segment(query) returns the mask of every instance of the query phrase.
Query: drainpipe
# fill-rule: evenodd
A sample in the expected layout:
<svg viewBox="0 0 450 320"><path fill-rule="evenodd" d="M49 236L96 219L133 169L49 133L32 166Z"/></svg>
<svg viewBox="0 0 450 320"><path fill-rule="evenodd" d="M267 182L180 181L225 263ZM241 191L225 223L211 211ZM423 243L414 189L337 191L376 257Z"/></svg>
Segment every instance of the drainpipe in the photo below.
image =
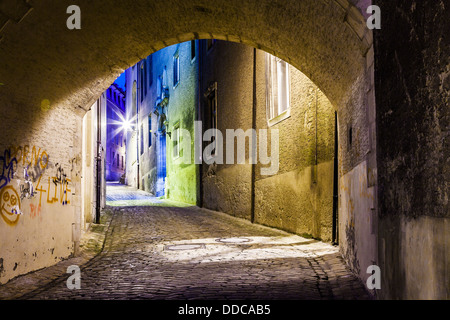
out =
<svg viewBox="0 0 450 320"><path fill-rule="evenodd" d="M136 149L137 153L136 155L137 171L136 175L137 189L141 188L140 187L140 183L139 168L140 167L139 162L139 143L140 131L139 120L139 107L138 103L140 94L140 86L142 85L139 80L138 82L137 80L138 86L137 85L136 104ZM137 77L138 81L140 78L140 74L138 70L137 72ZM139 70L139 68L136 69Z"/></svg>
<svg viewBox="0 0 450 320"><path fill-rule="evenodd" d="M203 55L202 46L203 42L200 40L195 40L198 44L197 49L198 47L198 95L197 99L198 105L196 115L196 121L202 121L202 91L203 93L202 86L203 76L202 59ZM197 200L197 204L199 207L203 207L203 184L202 180L203 164L203 160L198 164L197 175L197 189L198 195ZM201 141L195 141L195 144L202 143L202 137L198 137ZM203 127L202 129L202 135L203 133ZM202 148L199 149L202 150Z"/></svg>
<svg viewBox="0 0 450 320"><path fill-rule="evenodd" d="M256 162L253 156L255 155L252 150L248 150L251 154L252 159L251 170L251 222L254 223L255 217L255 182L256 166ZM256 109L257 105L256 92L256 59L257 51L254 47L253 58L253 94L252 117L252 128L256 133ZM256 141L252 141L252 149L256 148Z"/></svg>
<svg viewBox="0 0 450 320"><path fill-rule="evenodd" d="M314 182L317 183L318 169L318 124L318 103L317 92L318 88L316 86L315 88L315 171Z"/></svg>
<svg viewBox="0 0 450 320"><path fill-rule="evenodd" d="M101 133L101 97L97 102L97 145L96 168L96 194L95 223L98 224L100 223L100 213L101 191L101 168L102 156Z"/></svg>
<svg viewBox="0 0 450 320"><path fill-rule="evenodd" d="M339 148L338 141L338 119L337 112L335 112L335 140L334 149L335 147L334 156L334 170L333 193L333 208L332 241L333 245L337 245L339 241L338 222L338 177L339 179L338 172L338 146Z"/></svg>

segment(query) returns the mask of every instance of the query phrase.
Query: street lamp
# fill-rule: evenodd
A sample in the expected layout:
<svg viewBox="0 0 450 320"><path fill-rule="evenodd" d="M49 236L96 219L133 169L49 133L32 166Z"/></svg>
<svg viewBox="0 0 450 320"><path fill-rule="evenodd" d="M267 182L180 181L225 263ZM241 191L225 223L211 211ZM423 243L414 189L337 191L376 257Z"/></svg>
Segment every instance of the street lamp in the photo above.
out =
<svg viewBox="0 0 450 320"><path fill-rule="evenodd" d="M125 133L129 131L132 131L132 126L130 121L125 119L122 122L122 124L121 131L122 129Z"/></svg>

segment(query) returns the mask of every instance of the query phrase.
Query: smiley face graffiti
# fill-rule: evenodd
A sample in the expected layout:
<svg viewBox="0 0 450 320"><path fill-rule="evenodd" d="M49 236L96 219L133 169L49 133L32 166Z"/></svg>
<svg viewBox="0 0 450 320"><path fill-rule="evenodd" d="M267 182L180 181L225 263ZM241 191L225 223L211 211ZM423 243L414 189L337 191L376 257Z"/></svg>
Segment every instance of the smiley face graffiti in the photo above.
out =
<svg viewBox="0 0 450 320"><path fill-rule="evenodd" d="M0 195L0 214L3 219L8 225L12 226L16 225L19 219L21 213L20 206L21 206L20 202L20 198L18 194L15 189L11 186L6 186L1 190Z"/></svg>

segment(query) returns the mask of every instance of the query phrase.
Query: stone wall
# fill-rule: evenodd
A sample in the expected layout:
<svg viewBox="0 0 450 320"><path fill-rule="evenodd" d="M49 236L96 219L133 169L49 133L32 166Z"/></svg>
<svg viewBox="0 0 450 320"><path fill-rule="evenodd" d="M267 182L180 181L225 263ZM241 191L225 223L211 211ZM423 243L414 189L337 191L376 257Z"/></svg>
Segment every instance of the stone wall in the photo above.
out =
<svg viewBox="0 0 450 320"><path fill-rule="evenodd" d="M204 207L224 212L262 224L280 228L292 232L331 241L332 220L334 137L334 110L331 104L319 89L304 75L294 67L290 67L290 117L270 127L268 123L266 100L266 53L258 49L255 54L252 47L222 41L218 41L205 56L205 65L204 86L212 82L217 81L218 111L218 129L224 134L224 163L227 155L226 130L230 129L247 131L253 127L253 105L256 100L255 128L257 133L262 129L269 129L268 141L271 142L271 130L278 130L280 139L278 171L274 174L267 176L261 174L261 169L266 166L259 163L255 165L255 176L252 178L252 166L249 161L248 139L246 146L246 164L237 164L237 159L235 154L235 164L205 165L203 172L203 183ZM252 192L254 192L255 202L252 208ZM255 80L253 76L254 61L256 67ZM268 156L272 146L268 144Z"/></svg>
<svg viewBox="0 0 450 320"><path fill-rule="evenodd" d="M45 102L31 110L26 111L17 105L11 105L4 100L1 107L4 125L2 131L0 163L2 167L0 184L0 283L4 283L14 277L24 273L51 265L71 255L75 249L75 241L78 241L81 209L81 142L82 124L81 117L70 110L63 107L56 108L50 103Z"/></svg>
<svg viewBox="0 0 450 320"><path fill-rule="evenodd" d="M191 48L192 42L188 41L162 50L168 50L167 57L167 62L170 94L167 117L168 125L167 148L167 191L166 195L171 199L191 204L196 204L197 200L197 167L194 161L194 144L195 142L194 123L196 115L198 94L198 66L197 55L193 60L191 56ZM179 58L179 71L180 77L179 82L175 87L173 83L173 59L175 53ZM185 136L181 135L178 141L179 155L174 157L175 134L174 132L177 127L189 134Z"/></svg>
<svg viewBox="0 0 450 320"><path fill-rule="evenodd" d="M257 51L256 60L256 129L279 130L279 166L277 174L271 175L261 175L261 169L268 166L260 163L256 164L255 179L255 222L276 227L305 236L331 242L333 203L334 143L335 114L333 106L315 84L297 69L289 66L290 80L290 116L274 125L268 126L266 90L266 53L262 51ZM269 135L269 141L274 144Z"/></svg>
<svg viewBox="0 0 450 320"><path fill-rule="evenodd" d="M377 138L379 145L377 154L379 183L379 252L382 274L382 297L398 299L449 299L448 273L449 259L448 249L450 208L449 203L450 160L449 145L450 42L448 35L450 24L448 4L443 1L421 1L395 2L379 0L375 3L380 6L383 15L382 29L375 33L375 74L378 128Z"/></svg>
<svg viewBox="0 0 450 320"><path fill-rule="evenodd" d="M202 47L204 59L202 63L202 90L204 95L213 82L217 82L217 128L223 135L224 141L222 165L203 165L202 179L203 185L203 207L224 212L239 217L251 219L251 165L240 165L226 164L226 139L225 134L227 129L241 129L246 130L252 128L252 106L253 88L252 83L253 49L247 46L223 41L218 41L208 50L204 41ZM206 100L203 96L203 122L204 130L210 129L206 111L207 106ZM203 143L204 148L210 143Z"/></svg>

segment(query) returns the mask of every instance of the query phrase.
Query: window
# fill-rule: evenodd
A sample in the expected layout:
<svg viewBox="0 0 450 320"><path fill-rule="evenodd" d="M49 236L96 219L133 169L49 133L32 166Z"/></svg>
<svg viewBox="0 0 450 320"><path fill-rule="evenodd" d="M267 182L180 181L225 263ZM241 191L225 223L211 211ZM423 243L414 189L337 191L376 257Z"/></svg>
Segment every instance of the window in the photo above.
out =
<svg viewBox="0 0 450 320"><path fill-rule="evenodd" d="M121 158L122 162L122 166L121 166L123 170L124 168L124 157L122 154Z"/></svg>
<svg viewBox="0 0 450 320"><path fill-rule="evenodd" d="M206 112L207 122L207 128L215 130L217 130L217 83L214 83L208 90L206 94L205 95L207 99L207 108ZM213 148L214 151L210 154L215 156L217 149L215 135L213 135L213 140L211 141L214 147Z"/></svg>
<svg viewBox="0 0 450 320"><path fill-rule="evenodd" d="M152 119L151 114L149 114L148 119L148 147L150 148L152 144Z"/></svg>
<svg viewBox="0 0 450 320"><path fill-rule="evenodd" d="M113 152L113 154L112 161L113 161L112 165L116 164L115 163L115 152Z"/></svg>
<svg viewBox="0 0 450 320"><path fill-rule="evenodd" d="M157 97L161 97L162 91L163 82L163 78L162 76L158 76L157 83Z"/></svg>
<svg viewBox="0 0 450 320"><path fill-rule="evenodd" d="M173 158L176 159L180 157L180 128L178 123L174 128L172 132L173 153Z"/></svg>
<svg viewBox="0 0 450 320"><path fill-rule="evenodd" d="M147 94L148 86L148 76L147 61L144 61L144 73L143 77L144 83L144 96L148 95Z"/></svg>
<svg viewBox="0 0 450 320"><path fill-rule="evenodd" d="M117 160L116 164L119 169L119 154L117 154Z"/></svg>
<svg viewBox="0 0 450 320"><path fill-rule="evenodd" d="M289 64L282 60L267 53L266 68L266 78L267 100L267 107L268 111L269 125L272 125L289 117L290 115L290 98L289 75Z"/></svg>
<svg viewBox="0 0 450 320"><path fill-rule="evenodd" d="M153 59L151 54L148 58L148 66L149 82L149 86L152 86L153 82Z"/></svg>
<svg viewBox="0 0 450 320"><path fill-rule="evenodd" d="M178 52L174 55L173 62L173 85L175 88L178 84L180 80L180 67L179 56Z"/></svg>
<svg viewBox="0 0 450 320"><path fill-rule="evenodd" d="M193 60L195 58L196 54L196 42L197 41L193 40L191 42L191 60Z"/></svg>
<svg viewBox="0 0 450 320"><path fill-rule="evenodd" d="M141 102L142 102L147 93L147 63L145 59L144 61L141 65L140 72L140 88Z"/></svg>

